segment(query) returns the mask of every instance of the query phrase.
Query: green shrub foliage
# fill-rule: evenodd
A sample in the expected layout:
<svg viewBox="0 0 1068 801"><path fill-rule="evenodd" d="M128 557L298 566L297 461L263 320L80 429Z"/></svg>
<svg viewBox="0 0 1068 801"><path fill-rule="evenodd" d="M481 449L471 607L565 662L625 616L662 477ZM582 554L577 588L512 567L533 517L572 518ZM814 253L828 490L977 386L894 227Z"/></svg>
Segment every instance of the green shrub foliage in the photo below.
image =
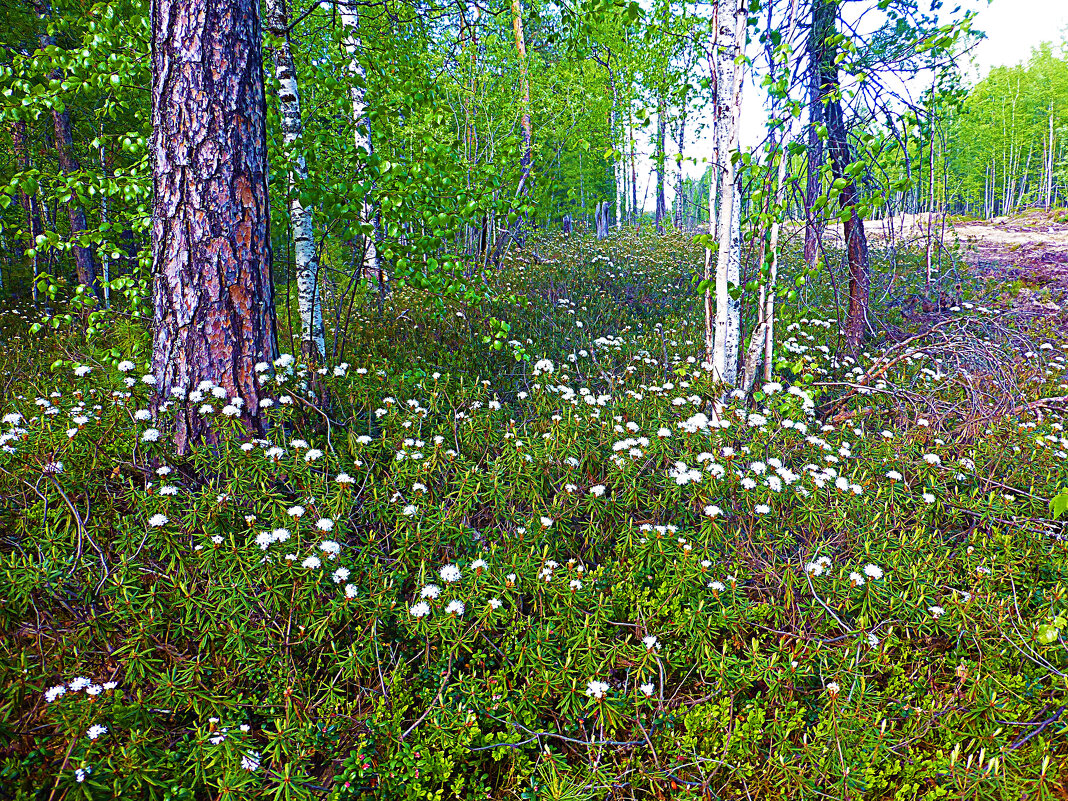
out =
<svg viewBox="0 0 1068 801"><path fill-rule="evenodd" d="M779 323L777 378L748 401L727 400L703 368L703 337L692 289L702 253L684 241L619 235L605 243L548 239L493 280L521 304L431 308L408 288L351 318L345 360L311 371L285 354L260 374L274 388L269 439L249 439L223 391L204 384L154 415L144 331L116 317L103 342L68 333L29 337L22 312L4 313L4 413L0 438L0 685L0 787L8 798L291 799L865 798L1062 798L1065 791L1068 723L1064 620L1068 546L1047 505L1064 481L1067 444L1055 404L1032 401L1065 394L1063 342L1054 331L1028 329L1029 351L993 335L1004 311L975 302L946 314L1011 366L1021 396L1009 413L962 417L960 400L983 375L949 354L886 343L854 358L837 351L838 324L800 298ZM169 417L181 403L211 417L221 440L178 462L169 443ZM482 342L490 318L507 323L508 347L493 351ZM891 384L928 397L929 407L905 404Z"/></svg>

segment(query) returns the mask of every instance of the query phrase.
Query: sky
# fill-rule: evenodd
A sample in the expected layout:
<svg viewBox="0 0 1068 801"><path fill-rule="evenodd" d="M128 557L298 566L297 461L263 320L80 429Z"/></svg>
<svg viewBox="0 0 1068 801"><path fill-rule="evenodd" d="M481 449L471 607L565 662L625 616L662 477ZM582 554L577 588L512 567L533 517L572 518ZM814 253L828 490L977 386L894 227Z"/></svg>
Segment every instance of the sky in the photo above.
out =
<svg viewBox="0 0 1068 801"><path fill-rule="evenodd" d="M942 7L948 11L958 3L964 8L978 11L975 27L988 35L970 53L971 64L965 72L972 83L981 80L993 67L1015 65L1027 61L1033 48L1046 41L1057 44L1068 38L1068 0L980 0L947 0ZM751 146L761 141L765 132L766 118L758 92L751 81L747 81L743 98L741 138L743 146ZM698 164L688 163L685 174L695 177L704 172L707 158L711 157L711 142L689 140L686 146L686 155L697 158ZM670 206L674 198L675 174L674 161L670 160L667 200ZM645 157L646 179L642 179L642 164L639 163L639 197L643 196L644 184L651 179L648 173L652 167L652 160ZM652 211L655 201L652 190L645 193L647 211ZM644 148L639 137L639 150L652 150L647 141ZM705 138L711 138L706 127Z"/></svg>
<svg viewBox="0 0 1068 801"><path fill-rule="evenodd" d="M1028 59L1033 48L1044 41L1060 41L1068 28L1068 0L994 0L987 6L981 3L976 27L986 33L988 38L979 44L974 53L980 75L985 75L991 67L1016 65Z"/></svg>

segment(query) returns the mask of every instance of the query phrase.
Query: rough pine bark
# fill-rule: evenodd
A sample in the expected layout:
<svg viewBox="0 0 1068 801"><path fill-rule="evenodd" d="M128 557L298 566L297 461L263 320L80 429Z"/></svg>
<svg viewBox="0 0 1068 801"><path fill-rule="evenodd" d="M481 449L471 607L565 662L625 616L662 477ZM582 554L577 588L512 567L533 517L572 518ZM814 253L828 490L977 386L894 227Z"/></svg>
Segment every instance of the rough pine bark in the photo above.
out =
<svg viewBox="0 0 1068 801"><path fill-rule="evenodd" d="M155 316L153 367L159 403L186 396L205 380L225 389L229 399L238 398L241 418L253 433L265 433L265 422L260 402L267 397L257 378L256 364L271 361L277 352L271 267L264 88L259 4L257 0L152 0L152 100L154 191L152 243ZM196 403L176 403L175 440L180 455L198 441L215 442L213 416L200 414Z"/></svg>
<svg viewBox="0 0 1068 801"><path fill-rule="evenodd" d="M858 214L856 206L860 199L856 184L848 169L853 159L840 98L840 85L837 65L834 61L838 46L829 44L828 38L834 34L839 0L813 0L811 45L816 49L811 55L819 66L821 96L828 135L828 152L835 181L842 186L839 198L841 209L850 211L844 227L849 277L849 305L845 326L845 339L850 348L856 348L866 337L870 290L870 260L863 220Z"/></svg>
<svg viewBox="0 0 1068 801"><path fill-rule="evenodd" d="M55 147L60 168L66 177L80 171L80 166L74 154L69 111L53 109L52 113ZM103 298L97 275L92 248L75 244L72 248L78 282L90 289L99 300ZM42 27L38 37L41 50L56 46L55 38L46 29L52 15L50 0L34 0L34 8ZM84 209L73 196L67 204L71 241L87 230L87 218ZM62 80L62 73L57 69L49 76L54 80Z"/></svg>
<svg viewBox="0 0 1068 801"><path fill-rule="evenodd" d="M301 145L303 130L298 82L292 56L287 9L284 0L266 0L267 28L273 40L270 48L275 67L275 76L279 85L279 100L283 141L291 156L288 178L290 194L289 207L291 227L293 232L299 316L301 320L301 352L307 363L317 363L325 357L325 337L319 283L319 265L315 242L313 215L310 210L304 208L299 197L299 189L307 180L307 168Z"/></svg>

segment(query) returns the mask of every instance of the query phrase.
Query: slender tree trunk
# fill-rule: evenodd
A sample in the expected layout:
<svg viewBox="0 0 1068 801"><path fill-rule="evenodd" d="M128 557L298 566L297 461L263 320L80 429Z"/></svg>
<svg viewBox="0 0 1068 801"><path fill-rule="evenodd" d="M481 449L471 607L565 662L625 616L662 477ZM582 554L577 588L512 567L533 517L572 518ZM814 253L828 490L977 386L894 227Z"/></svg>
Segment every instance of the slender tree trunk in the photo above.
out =
<svg viewBox="0 0 1068 801"><path fill-rule="evenodd" d="M1054 158L1054 126L1053 105L1051 100L1049 108L1049 135L1044 180L1044 209L1048 214L1052 205L1052 193Z"/></svg>
<svg viewBox="0 0 1068 801"><path fill-rule="evenodd" d="M677 132L678 165L675 223L676 227L683 228L686 223L685 170L683 157L685 145L685 133L687 117L687 95L683 94L681 102L679 124Z"/></svg>
<svg viewBox="0 0 1068 801"><path fill-rule="evenodd" d="M741 289L741 224L742 192L741 173L736 170L732 194L731 217L729 225L727 280L730 287ZM736 298L728 295L728 304L726 347L726 368L725 373L731 385L736 385L739 363L739 349L742 341L741 318L741 297Z"/></svg>
<svg viewBox="0 0 1068 801"><path fill-rule="evenodd" d="M285 0L266 0L266 26L273 40L270 48L275 67L275 76L279 84L279 101L283 139L289 161L288 179L290 220L293 233L299 316L301 320L301 352L307 362L313 364L325 358L325 339L319 283L319 267L315 239L313 216L310 210L304 208L299 198L300 188L307 180L307 167L301 144L303 133L299 90L290 42L288 17Z"/></svg>
<svg viewBox="0 0 1068 801"><path fill-rule="evenodd" d="M1029 147L1028 156L1024 165L1016 192L1016 205L1018 206L1024 203L1026 193L1028 189L1028 184L1030 165L1034 152L1034 144L1032 140Z"/></svg>
<svg viewBox="0 0 1068 801"><path fill-rule="evenodd" d="M853 160L841 104L838 70L835 59L838 47L827 42L835 32L838 0L813 0L813 40L818 48L813 55L819 67L828 138L828 148L835 182L845 182L839 197L841 208L850 214L844 224L844 231L849 272L849 306L845 327L846 342L852 348L859 346L866 336L870 289L870 268L868 248L863 222L857 211L859 196L854 179L848 170Z"/></svg>
<svg viewBox="0 0 1068 801"><path fill-rule="evenodd" d="M612 169L613 195L613 202L615 218L615 224L617 228L622 226L622 202L625 197L625 170L622 155L622 142L621 142L618 104L619 106L618 90L614 71L610 69L609 74L610 85L612 96L612 103L610 119L610 141L614 143L619 140L621 147L619 156L613 156Z"/></svg>
<svg viewBox="0 0 1068 801"><path fill-rule="evenodd" d="M267 179L266 117L259 4L256 0L152 0L152 152L154 160L153 267L155 318L153 366L159 405L190 394L205 380L224 389L252 433L265 434L266 422L261 404L267 394L256 373L258 363L269 364L276 352ZM217 430L191 399L175 410L175 442L180 455L198 441L217 442Z"/></svg>
<svg viewBox="0 0 1068 801"><path fill-rule="evenodd" d="M634 132L632 111L628 103L628 121L630 134L629 138L630 148L631 190L632 195L631 204L631 216L630 221L631 225L636 225L638 217L640 213L638 207L638 196L636 172L636 146Z"/></svg>
<svg viewBox="0 0 1068 801"><path fill-rule="evenodd" d="M530 87L528 73L528 63L523 24L522 0L512 0L511 5L513 20L513 29L519 66L520 80L520 119L523 141L523 149L520 159L520 178L517 199L522 199L529 195L532 160L532 139ZM520 247L524 246L526 222L525 215L521 215L516 224L516 240Z"/></svg>
<svg viewBox="0 0 1068 801"><path fill-rule="evenodd" d="M111 259L105 246L100 253L103 296L105 308L110 308ZM99 152L100 164L102 173L106 178L111 172L104 139L103 125L101 125ZM104 194L101 200L101 222L110 229L110 207L108 195Z"/></svg>
<svg viewBox="0 0 1068 801"><path fill-rule="evenodd" d="M768 137L773 144L769 152L767 171L769 184L764 195L769 198L766 209L772 220L766 236L762 233L759 264L761 280L757 311L757 325L752 334L746 358L742 388L743 395L747 397L755 382L758 359L763 356L765 381L771 381L773 363L775 315L775 302L779 249L779 238L781 223L786 214L785 188L788 159L786 148L792 130L786 126L789 115L783 114L782 99L778 93L773 92ZM777 84L777 60L771 41L765 42L769 66L769 83ZM791 42L797 6L796 1L791 5L786 40ZM769 5L767 10L769 31L773 27L773 8ZM770 178L773 165L775 169L775 179ZM783 69L789 70L788 56Z"/></svg>
<svg viewBox="0 0 1068 801"><path fill-rule="evenodd" d="M80 171L80 166L73 153L73 142L69 110L52 110L55 146L60 167L65 177ZM104 298L97 277L95 261L91 247L74 243L72 250L79 283L89 288L100 301ZM56 45L55 39L46 29L52 15L51 0L33 0L35 10L42 26L38 38L42 50ZM85 210L73 195L67 204L71 240L77 240L80 234L86 232L88 226ZM54 80L62 80L62 74L57 69L50 77Z"/></svg>
<svg viewBox="0 0 1068 801"><path fill-rule="evenodd" d="M37 283L39 275L39 257L37 239L44 231L36 194L19 191L19 202L27 221L27 232L30 242L30 248L33 252L30 262L32 270L32 278L31 295L34 302L38 302L39 294ZM29 171L32 165L26 123L22 121L16 121L12 128L13 145L22 171Z"/></svg>
<svg viewBox="0 0 1068 801"><path fill-rule="evenodd" d="M712 370L714 366L715 331L716 312L713 300L712 288L715 284L715 276L712 271L712 250L706 246L703 278L706 286L704 297L705 325L705 369ZM708 226L708 236L714 238L717 232L716 217L716 182L711 182L709 187L708 204L709 221ZM713 164L718 163L716 154L713 152Z"/></svg>
<svg viewBox="0 0 1068 801"><path fill-rule="evenodd" d="M767 328L765 333L764 354L764 380L767 382L772 380L776 314L775 303L779 254L779 242L782 220L786 211L783 204L788 156L784 149L786 143L784 138L776 190L776 216L772 225L769 244L771 259L769 267L768 288L764 304L764 317Z"/></svg>
<svg viewBox="0 0 1068 801"><path fill-rule="evenodd" d="M804 259L809 268L815 268L819 251L818 245L822 231L822 227L815 204L821 192L821 169L824 162L823 143L819 130L824 122L819 64L811 55L818 52L819 46L813 39L817 34L814 26L810 31L808 44L810 57L809 74L809 119L807 129L807 168L805 202L805 228Z"/></svg>
<svg viewBox="0 0 1068 801"><path fill-rule="evenodd" d="M998 195L995 194L998 192L998 159L995 158L990 161L990 216L986 219L992 219L998 215Z"/></svg>
<svg viewBox="0 0 1068 801"><path fill-rule="evenodd" d="M932 105L930 120L930 128L929 157L930 163L929 190L930 202L928 212L928 221L927 240L925 258L926 273L925 278L925 290L929 295L932 276L933 254L933 219L935 211L935 120L934 109ZM933 104L934 88L932 86L932 103Z"/></svg>
<svg viewBox="0 0 1068 801"><path fill-rule="evenodd" d="M470 51L470 69L469 94L464 104L465 120L464 142L467 167L467 176L469 191L473 191L473 170L477 163L478 141L475 119L475 108L477 100L478 80L478 55L479 51L477 27L481 11L476 5L473 9L474 21L467 25L467 46ZM481 256L481 247L484 224L480 225L468 223L466 227L468 241L466 250L472 258L472 263L479 263Z"/></svg>
<svg viewBox="0 0 1068 801"><path fill-rule="evenodd" d="M123 229L120 235L126 255L123 258L126 268L126 274L131 274L139 267L139 248L133 230L128 227Z"/></svg>
<svg viewBox="0 0 1068 801"><path fill-rule="evenodd" d="M356 5L340 0L337 5L342 25L346 30L344 46L348 59L348 68L350 75L350 96L353 110L354 136L357 151L363 151L368 159L374 153L371 125L366 102L367 87L366 70L359 59L362 43L358 10ZM388 288L388 281L378 248L380 236L380 217L371 199L376 185L371 181L371 192L361 200L361 220L367 232L364 236L366 243L362 270L370 289L384 295Z"/></svg>
<svg viewBox="0 0 1068 801"><path fill-rule="evenodd" d="M731 387L737 382L740 327L740 299L731 296L731 288L740 288L740 173L735 169L731 156L738 146L743 69L737 62L742 52L749 4L743 0L717 0L716 20L717 32L717 83L714 101L714 119L716 143L716 159L720 182L717 236L718 248L715 281L716 305L715 337L712 362L714 375Z"/></svg>
<svg viewBox="0 0 1068 801"><path fill-rule="evenodd" d="M658 233L664 233L663 221L667 215L665 190L666 156L666 135L667 115L666 92L662 87L658 98L655 152L656 189L656 203L654 221Z"/></svg>

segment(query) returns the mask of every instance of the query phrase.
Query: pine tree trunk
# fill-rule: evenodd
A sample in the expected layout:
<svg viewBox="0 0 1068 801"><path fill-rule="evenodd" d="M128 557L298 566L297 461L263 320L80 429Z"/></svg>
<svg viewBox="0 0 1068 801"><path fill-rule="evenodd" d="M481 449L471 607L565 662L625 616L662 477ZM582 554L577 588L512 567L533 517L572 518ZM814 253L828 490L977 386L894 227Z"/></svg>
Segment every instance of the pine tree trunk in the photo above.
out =
<svg viewBox="0 0 1068 801"><path fill-rule="evenodd" d="M73 142L69 110L52 110L55 146L59 165L64 175L69 176L79 171L80 166L73 153ZM102 300L103 296L97 277L95 261L91 247L74 244L72 248L78 282L91 290L98 300ZM47 30L47 24L51 20L52 10L49 0L34 0L34 6L42 27L38 37L41 49L55 46L55 39ZM73 195L67 206L71 240L75 240L88 228L85 210ZM62 74L57 69L50 77L54 80L62 80Z"/></svg>
<svg viewBox="0 0 1068 801"><path fill-rule="evenodd" d="M154 159L153 260L155 319L153 366L159 405L187 395L208 380L239 401L241 419L255 435L265 433L266 423L260 402L267 396L257 377L257 363L269 363L276 354L276 342L267 184L267 154L260 12L258 0L152 0L152 154ZM177 405L174 433L178 454L185 454L197 441L217 442L211 416L199 413L197 402Z"/></svg>
<svg viewBox="0 0 1068 801"><path fill-rule="evenodd" d="M839 196L841 209L850 211L844 227L849 275L849 305L845 327L845 339L850 348L857 348L866 336L870 289L870 268L868 248L863 222L856 209L859 197L855 182L847 170L853 160L840 99L840 86L837 65L834 61L838 46L830 44L827 39L835 34L838 0L814 0L812 20L813 32L809 42L817 48L811 55L819 66L821 90L828 133L828 147L834 179L845 184Z"/></svg>
<svg viewBox="0 0 1068 801"><path fill-rule="evenodd" d="M279 100L283 140L291 164L288 176L290 221L293 233L299 316L301 320L301 352L307 362L313 365L325 357L325 339L319 283L319 267L315 240L313 216L310 210L304 208L299 197L300 188L307 180L307 168L302 149L303 128L298 84L292 53L288 27L289 23L285 0L266 0L267 29L273 39L270 48L275 66L275 76L279 84Z"/></svg>

